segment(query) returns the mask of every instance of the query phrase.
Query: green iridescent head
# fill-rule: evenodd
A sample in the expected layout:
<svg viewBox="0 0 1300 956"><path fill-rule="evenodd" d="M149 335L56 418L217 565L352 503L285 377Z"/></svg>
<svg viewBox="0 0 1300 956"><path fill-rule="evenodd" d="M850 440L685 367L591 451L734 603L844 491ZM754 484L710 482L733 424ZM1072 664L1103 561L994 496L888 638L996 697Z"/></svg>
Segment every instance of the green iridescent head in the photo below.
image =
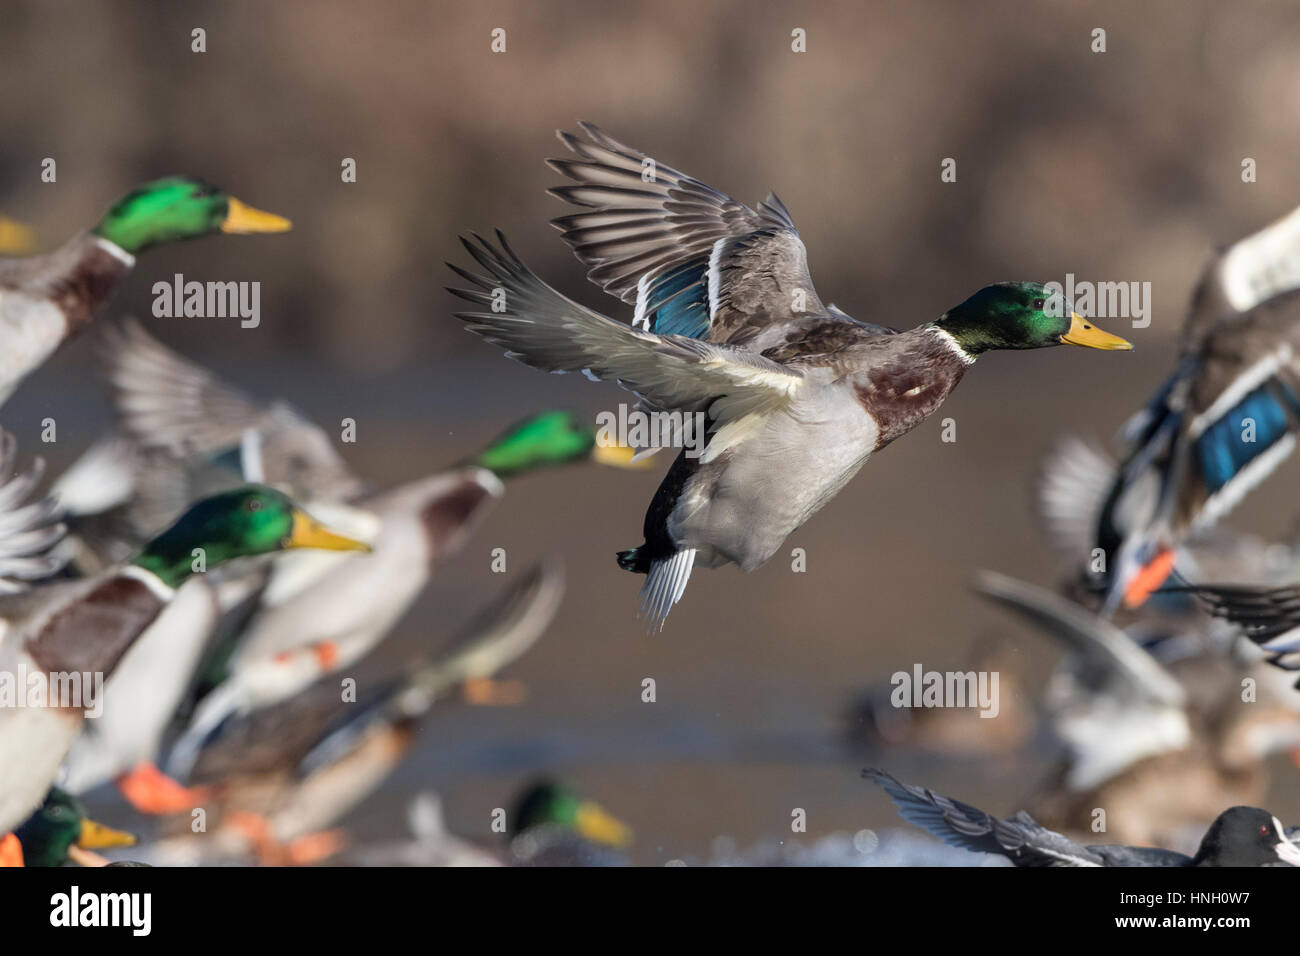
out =
<svg viewBox="0 0 1300 956"><path fill-rule="evenodd" d="M1032 349L1067 344L1107 350L1125 350L1133 348L1126 340L1103 331L1074 312L1062 295L1036 282L1006 282L985 287L942 316L934 325L951 335L964 351L973 356L991 350Z"/></svg>
<svg viewBox="0 0 1300 956"><path fill-rule="evenodd" d="M586 426L572 413L562 410L541 413L513 426L495 440L473 460L473 464L486 469L503 478L551 465L573 462L589 458L603 464L627 468L631 463L631 449L597 445L594 429Z"/></svg>
<svg viewBox="0 0 1300 956"><path fill-rule="evenodd" d="M632 839L632 830L593 801L582 797L569 787L551 780L542 780L529 787L519 799L512 815L514 835L518 835L535 828L552 827L571 831L583 838L605 846L620 847L628 845Z"/></svg>
<svg viewBox="0 0 1300 956"><path fill-rule="evenodd" d="M281 492L265 486L249 486L208 497L195 504L168 529L149 543L134 563L154 573L169 585L175 586L197 570L206 570L235 558L266 554L293 548L317 548L331 550L370 550L366 544L331 532L297 507Z"/></svg>
<svg viewBox="0 0 1300 956"><path fill-rule="evenodd" d="M62 865L70 860L89 862L88 855L82 851L134 845L136 839L131 834L111 829L88 818L84 808L78 800L58 787L53 787L47 795L42 805L14 832L22 848L24 865L30 867L53 867Z"/></svg>
<svg viewBox="0 0 1300 956"><path fill-rule="evenodd" d="M280 216L255 209L227 195L216 187L197 179L185 177L169 177L139 186L114 204L92 232L112 242L133 256L157 244L195 238L216 232L237 233L266 233L283 232L292 227L290 221Z"/></svg>

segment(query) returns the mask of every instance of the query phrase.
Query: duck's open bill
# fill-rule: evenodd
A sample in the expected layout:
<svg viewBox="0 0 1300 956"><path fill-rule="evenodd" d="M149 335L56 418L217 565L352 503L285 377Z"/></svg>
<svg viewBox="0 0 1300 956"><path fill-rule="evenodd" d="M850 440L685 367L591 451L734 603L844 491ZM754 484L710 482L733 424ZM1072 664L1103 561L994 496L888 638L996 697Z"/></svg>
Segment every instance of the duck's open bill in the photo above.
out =
<svg viewBox="0 0 1300 956"><path fill-rule="evenodd" d="M249 206L232 197L228 201L228 210L227 215L221 226L222 232L236 234L263 233L276 233L288 231L293 227L291 221L284 217Z"/></svg>
<svg viewBox="0 0 1300 956"><path fill-rule="evenodd" d="M290 535L286 542L287 548L310 548L346 551L371 551L370 546L364 542L337 534L326 528L305 512L295 509L293 513L293 523Z"/></svg>
<svg viewBox="0 0 1300 956"><path fill-rule="evenodd" d="M1061 341L1066 344L1106 350L1132 350L1133 346L1129 341L1100 329L1076 313L1071 312L1071 328L1061 337Z"/></svg>

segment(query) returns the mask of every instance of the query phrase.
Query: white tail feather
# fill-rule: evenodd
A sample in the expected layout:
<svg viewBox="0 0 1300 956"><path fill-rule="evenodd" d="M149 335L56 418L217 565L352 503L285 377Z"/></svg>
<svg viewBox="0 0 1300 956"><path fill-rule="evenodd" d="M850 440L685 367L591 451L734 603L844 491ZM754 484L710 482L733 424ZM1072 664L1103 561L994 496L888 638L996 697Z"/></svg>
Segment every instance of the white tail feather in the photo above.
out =
<svg viewBox="0 0 1300 956"><path fill-rule="evenodd" d="M642 602L638 617L648 617L648 631L662 631L668 613L683 595L693 568L696 550L692 548L678 551L670 557L653 561L642 590Z"/></svg>

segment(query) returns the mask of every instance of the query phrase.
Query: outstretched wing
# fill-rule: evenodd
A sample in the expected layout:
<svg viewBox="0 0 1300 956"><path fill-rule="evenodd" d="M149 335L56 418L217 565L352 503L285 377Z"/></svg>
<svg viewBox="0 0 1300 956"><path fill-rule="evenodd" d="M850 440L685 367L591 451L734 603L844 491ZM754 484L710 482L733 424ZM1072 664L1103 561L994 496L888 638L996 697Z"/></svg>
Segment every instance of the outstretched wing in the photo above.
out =
<svg viewBox="0 0 1300 956"><path fill-rule="evenodd" d="M1143 411L1124 428L1132 444L1100 516L1098 544L1107 549L1111 573L1109 606L1114 606L1129 584L1165 548L1178 546L1189 532L1212 526L1293 453L1300 428L1300 294L1300 290L1278 294L1246 313L1208 329Z"/></svg>
<svg viewBox="0 0 1300 956"><path fill-rule="evenodd" d="M101 352L123 433L141 449L162 451L194 467L232 458L244 479L285 486L301 497L339 500L356 492L362 483L349 469L324 431L291 406L283 403L264 404L222 381L211 371L163 346L133 319L104 327Z"/></svg>
<svg viewBox="0 0 1300 956"><path fill-rule="evenodd" d="M1043 462L1038 485L1039 513L1053 545L1072 562L1081 562L1089 555L1097 539L1098 523L1118 470L1117 464L1095 443L1073 435L1063 438Z"/></svg>
<svg viewBox="0 0 1300 956"><path fill-rule="evenodd" d="M976 589L982 594L1036 624L1084 660L1114 692L1123 692L1125 696L1172 707L1182 707L1186 696L1182 686L1148 653L1112 623L1049 590L988 570L977 573Z"/></svg>
<svg viewBox="0 0 1300 956"><path fill-rule="evenodd" d="M43 460L37 458L25 472L16 471L16 442L11 434L0 429L0 595L22 593L33 582L48 578L61 568L63 561L51 552L65 534L65 526L58 520L59 508L57 499L52 496L34 497L33 492L42 477L44 466Z"/></svg>
<svg viewBox="0 0 1300 956"><path fill-rule="evenodd" d="M576 183L552 189L551 193L585 210L553 220L581 262L589 267L588 277L607 292L635 306L634 325L661 335L677 335L760 349L768 347L787 329L809 316L830 316L852 322L843 312L827 310L818 296L809 273L805 248L786 207L772 194L754 210L709 186L620 143L590 123L580 124L588 139L560 130L559 139L580 158L547 160L550 166Z"/></svg>
<svg viewBox="0 0 1300 956"><path fill-rule="evenodd" d="M748 351L676 335L663 336L630 328L577 304L544 283L521 262L498 231L498 248L480 237L461 242L489 275L476 275L449 264L452 269L476 288L447 290L489 310L456 314L471 330L506 350L507 356L548 372L582 371L594 379L614 380L661 410L707 411L719 433L702 460L708 461L727 444L722 430L753 415L767 415L789 402L806 381L802 372Z"/></svg>
<svg viewBox="0 0 1300 956"><path fill-rule="evenodd" d="M1271 662L1287 670L1300 670L1300 587L1266 587L1243 585L1191 585L1186 588L1196 594L1212 614L1238 625L1246 636L1270 654Z"/></svg>
<svg viewBox="0 0 1300 956"><path fill-rule="evenodd" d="M1008 857L1019 867L1064 867L1103 866L1103 859L1088 848L1038 824L1027 814L1022 812L1013 820L998 819L976 808L921 787L905 784L881 770L865 769L862 775L883 788L893 801L904 819L928 831L950 845L976 852L992 853Z"/></svg>
<svg viewBox="0 0 1300 956"><path fill-rule="evenodd" d="M163 448L177 457L220 454L239 445L245 432L259 426L267 411L259 402L220 381L213 373L164 346L133 319L126 319L103 327L100 352L124 433L142 448Z"/></svg>

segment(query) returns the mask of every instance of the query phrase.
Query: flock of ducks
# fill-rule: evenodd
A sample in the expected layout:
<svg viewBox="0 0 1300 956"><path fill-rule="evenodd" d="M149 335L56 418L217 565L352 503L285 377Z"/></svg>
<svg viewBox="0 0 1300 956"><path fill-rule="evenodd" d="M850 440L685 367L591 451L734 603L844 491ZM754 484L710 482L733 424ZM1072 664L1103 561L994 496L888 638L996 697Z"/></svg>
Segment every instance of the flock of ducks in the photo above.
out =
<svg viewBox="0 0 1300 956"><path fill-rule="evenodd" d="M334 856L345 846L332 824L381 785L404 756L429 712L457 701L518 700L519 688L492 677L535 644L557 612L565 588L558 559L527 570L460 634L346 700L339 677L377 648L425 588L437 565L454 557L515 477L540 468L589 461L627 467L631 450L597 445L595 431L567 412L546 412L516 423L472 458L383 491L351 471L324 430L285 401L260 402L163 345L135 321L101 322L99 353L116 412L116 426L40 496L41 462L22 470L12 435L0 440L0 671L8 675L49 674L103 675L102 712L87 720L85 708L49 705L0 707L0 860L31 865L97 861L96 850L128 844L130 836L89 821L78 797L112 782L138 812L171 817L156 845L140 853L153 860L309 862ZM171 177L141 186L114 205L97 226L49 254L0 260L0 397L6 398L62 344L100 313L115 284L153 245L216 233L274 233L289 229L288 220L252 208L197 180ZM595 804L550 781L510 820L514 837L553 825L570 834L622 846L630 832ZM202 809L203 827L192 827L194 810Z"/></svg>
<svg viewBox="0 0 1300 956"><path fill-rule="evenodd" d="M0 707L0 861L33 865L104 862L95 850L131 844L131 836L89 820L79 795L112 782L137 810L167 818L145 856L155 862L307 863L348 857L338 819L377 790L407 752L429 713L457 702L510 702L519 690L493 678L540 639L565 591L556 560L528 569L456 637L348 699L339 679L373 653L518 474L587 460L630 468L660 449L609 447L568 412L546 412L514 425L472 458L380 491L344 462L327 432L286 401L251 397L158 341L137 321L100 319L96 335L117 423L42 495L40 461L23 470L11 436L0 441L0 673L103 674L103 714L54 705ZM1295 835L1263 809L1269 756L1300 751L1300 695L1286 672L1300 667L1300 563L1288 545L1270 545L1214 525L1294 449L1300 408L1300 210L1216 255L1197 287L1175 372L1121 432L1126 451L1118 463L1084 440L1068 439L1042 469L1043 523L1068 560L1069 573L1055 590L985 572L976 587L1068 650L1044 699L1045 721L1060 746L1060 763L1034 811L1053 826L1084 832L1090 808L1108 808L1111 835L1141 847L1080 845L1023 813L1008 821L870 770L908 819L960 847L1005 856L1017 865L1297 865ZM933 321L905 331L858 321L818 297L790 211L772 194L754 209L585 125L559 137L573 156L549 161L570 183L551 191L578 210L554 222L595 284L633 308L632 323L615 321L565 298L528 269L501 235L463 239L474 268L454 266L465 326L511 357L544 372L581 372L629 390L640 411L704 417L703 447L679 450L645 515L643 543L616 555L621 568L644 575L640 614L661 630L696 566L759 568L879 450L933 415L983 351L1074 345L1109 351L1132 349L1038 282L1005 282L983 288ZM152 246L214 234L283 233L291 224L197 180L174 177L135 188L93 227L51 253L0 259L0 405L68 339L100 316L117 283ZM560 784L541 782L511 812L509 848L474 845L448 835L435 805L413 808L414 845L354 857L427 862L594 862L631 840L627 826ZM988 746L1024 746L1010 709ZM0 243L25 252L31 234L4 219Z"/></svg>

